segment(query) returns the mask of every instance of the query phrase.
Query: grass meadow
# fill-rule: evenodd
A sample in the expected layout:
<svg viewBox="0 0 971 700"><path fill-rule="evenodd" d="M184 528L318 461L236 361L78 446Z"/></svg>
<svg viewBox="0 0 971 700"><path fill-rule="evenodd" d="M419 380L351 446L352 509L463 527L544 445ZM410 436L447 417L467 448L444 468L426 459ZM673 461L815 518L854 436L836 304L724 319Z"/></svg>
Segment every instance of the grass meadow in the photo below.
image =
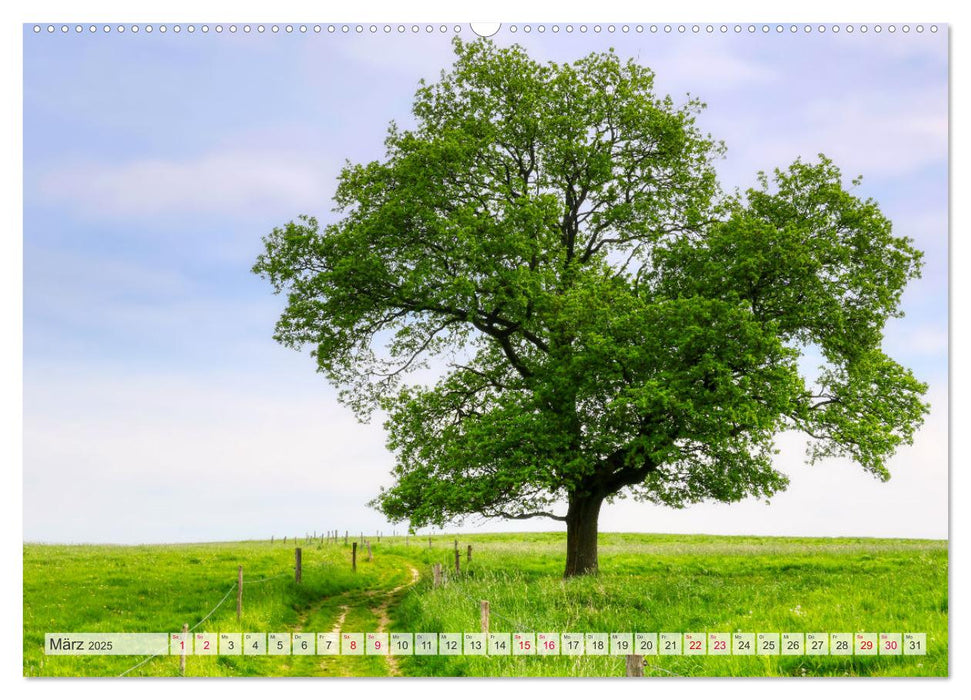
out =
<svg viewBox="0 0 971 700"><path fill-rule="evenodd" d="M145 658L125 656L44 656L43 643L46 632L176 632L185 624L205 632L322 632L326 631L479 632L479 600L490 601L492 632L925 632L927 656L646 656L645 676L948 676L948 543L924 540L732 537L623 534L601 534L599 575L564 581L561 577L565 547L564 534L447 535L437 537L387 538L372 542L373 562L360 555L356 574L350 570L350 547L341 544L303 544L303 583L293 583L293 545L267 541L163 546L71 546L28 544L24 546L24 676L116 676ZM186 674L193 676L623 676L623 656L550 657L442 656L409 657L249 656L188 657ZM178 657L155 657L128 674L134 676L178 676ZM239 564L244 566L243 619L236 621L235 590L203 624L195 626L233 588ZM440 562L448 574L444 586L433 588L430 567ZM461 542L462 572L454 574L453 538ZM467 544L474 546L471 564L465 557Z"/></svg>

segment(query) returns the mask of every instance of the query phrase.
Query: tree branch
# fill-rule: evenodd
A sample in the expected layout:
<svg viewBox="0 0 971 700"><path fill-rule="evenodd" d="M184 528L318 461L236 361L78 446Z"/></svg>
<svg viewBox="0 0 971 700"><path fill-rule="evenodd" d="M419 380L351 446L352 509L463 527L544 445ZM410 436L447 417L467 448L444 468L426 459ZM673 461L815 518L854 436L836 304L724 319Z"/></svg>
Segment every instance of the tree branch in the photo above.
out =
<svg viewBox="0 0 971 700"><path fill-rule="evenodd" d="M525 365L513 346L509 338L511 331L500 331L493 326L484 324L476 319L470 320L474 327L493 338L497 341L510 363L522 377L527 379L533 376L532 371Z"/></svg>
<svg viewBox="0 0 971 700"><path fill-rule="evenodd" d="M459 363L451 363L451 366L466 371L482 378L490 385L500 390L504 390L508 388L505 384L483 372L473 367Z"/></svg>
<svg viewBox="0 0 971 700"><path fill-rule="evenodd" d="M566 522L566 517L542 511L513 514L502 511L493 511L489 513L482 513L487 517L500 517L505 519L522 520L537 517L543 517L559 521Z"/></svg>
<svg viewBox="0 0 971 700"><path fill-rule="evenodd" d="M387 373L374 371L372 374L378 377L391 378L405 372L426 349L430 346L432 342L439 333L450 325L455 324L455 319L447 318L443 323L433 330L417 350L415 350L404 364L392 371Z"/></svg>

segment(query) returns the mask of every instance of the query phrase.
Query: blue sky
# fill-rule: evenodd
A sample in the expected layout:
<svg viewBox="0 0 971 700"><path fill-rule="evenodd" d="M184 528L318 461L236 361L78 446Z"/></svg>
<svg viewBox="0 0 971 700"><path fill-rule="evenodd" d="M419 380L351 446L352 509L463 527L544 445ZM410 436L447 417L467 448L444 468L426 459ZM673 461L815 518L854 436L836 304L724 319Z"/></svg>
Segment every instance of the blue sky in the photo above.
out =
<svg viewBox="0 0 971 700"><path fill-rule="evenodd" d="M283 349L269 337L282 304L250 270L263 234L303 212L328 219L335 175L343 162L378 158L389 119L407 126L411 99L419 78L433 79L451 60L451 35L435 32L264 35L164 33L24 35L24 538L33 541L179 541L291 535L325 529L392 529L364 505L388 479L391 463L379 424L360 426L305 356ZM691 92L709 104L699 123L729 148L718 169L727 188L752 185L755 173L824 151L850 176L865 176L858 194L875 197L900 233L913 237L926 255L925 275L905 292L905 317L889 325L885 348L931 386L932 413L913 447L903 449L891 465L892 481L883 485L841 460L806 468L798 437L781 437L780 467L793 478L790 491L765 504L704 505L677 512L623 501L604 510L604 530L947 537L947 297L948 51L946 33L775 33L719 34L499 32L497 43L521 42L537 60L569 60L610 47L655 69L657 89L678 99Z"/></svg>

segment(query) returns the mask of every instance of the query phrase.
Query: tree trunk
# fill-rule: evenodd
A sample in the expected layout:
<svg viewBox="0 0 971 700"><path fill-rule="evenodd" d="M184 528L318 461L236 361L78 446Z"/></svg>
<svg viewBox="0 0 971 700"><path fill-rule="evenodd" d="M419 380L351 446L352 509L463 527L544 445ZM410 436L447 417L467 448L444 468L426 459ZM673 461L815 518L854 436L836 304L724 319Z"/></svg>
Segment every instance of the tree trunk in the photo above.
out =
<svg viewBox="0 0 971 700"><path fill-rule="evenodd" d="M567 528L567 557L564 578L588 574L596 574L598 570L598 520L603 497L598 495L585 495L581 496L571 495L566 516Z"/></svg>

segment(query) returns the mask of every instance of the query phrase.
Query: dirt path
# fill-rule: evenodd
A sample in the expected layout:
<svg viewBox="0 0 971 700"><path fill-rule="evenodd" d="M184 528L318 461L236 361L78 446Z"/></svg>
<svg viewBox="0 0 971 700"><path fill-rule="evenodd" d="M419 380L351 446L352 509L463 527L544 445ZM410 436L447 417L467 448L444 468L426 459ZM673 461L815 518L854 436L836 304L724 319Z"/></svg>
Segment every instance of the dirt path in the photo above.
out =
<svg viewBox="0 0 971 700"><path fill-rule="evenodd" d="M322 675L334 675L334 670L335 662L341 657L323 656L317 664L317 669L322 672ZM342 630L345 620L351 608L349 604L341 604L339 609L340 611L330 631L339 635ZM346 664L339 664L337 667L340 675L345 676L349 675Z"/></svg>
<svg viewBox="0 0 971 700"><path fill-rule="evenodd" d="M299 633L304 631L308 623L308 621L317 616L323 606L328 602L329 598L325 596L319 599L311 605L299 613L298 621L291 629L291 633ZM347 605L342 605L340 614L332 631L338 632L349 608ZM286 664L284 664L284 669L289 671L293 666L293 657L291 656Z"/></svg>
<svg viewBox="0 0 971 700"><path fill-rule="evenodd" d="M368 631L387 632L391 622L390 612L404 595L406 591L420 580L420 572L411 563L404 561L409 574L409 580L387 589L380 588L348 591L329 597L323 597L315 601L301 613L292 631L297 632L310 628L327 629L332 633L340 634L347 625L354 632ZM320 655L314 661L312 667L305 667L304 675L323 676L356 676L360 675L379 676L400 676L399 659L389 654L381 661L375 656L356 657ZM401 580L399 572L395 577Z"/></svg>
<svg viewBox="0 0 971 700"><path fill-rule="evenodd" d="M331 630L332 633L340 633L343 624L348 612L351 608L347 605L340 605L340 612Z"/></svg>
<svg viewBox="0 0 971 700"><path fill-rule="evenodd" d="M416 584L420 579L419 571L410 564L406 564L411 574L411 580L392 589L384 595L381 603L373 611L378 620L378 632L387 632L390 621L388 614L389 607L400 598L404 590ZM400 676L399 660L397 656L389 654L386 658L389 676Z"/></svg>

